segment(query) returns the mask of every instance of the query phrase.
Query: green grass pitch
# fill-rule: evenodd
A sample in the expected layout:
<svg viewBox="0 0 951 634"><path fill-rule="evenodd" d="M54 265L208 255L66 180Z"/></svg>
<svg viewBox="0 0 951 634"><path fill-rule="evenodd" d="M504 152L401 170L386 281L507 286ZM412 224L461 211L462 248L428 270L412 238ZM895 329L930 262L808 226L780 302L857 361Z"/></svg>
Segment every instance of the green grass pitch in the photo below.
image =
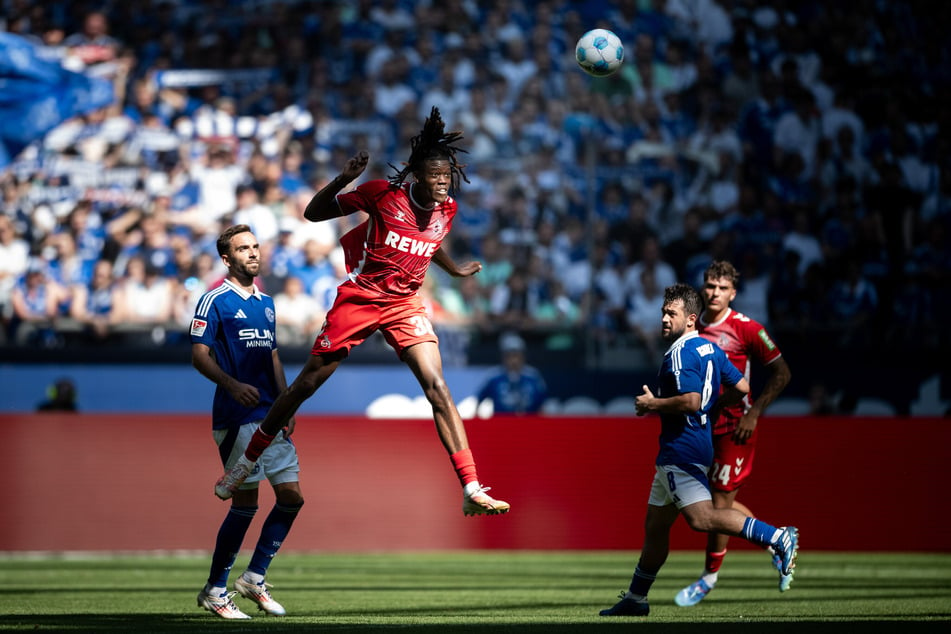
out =
<svg viewBox="0 0 951 634"><path fill-rule="evenodd" d="M951 554L857 553L802 552L792 590L779 594L776 575L766 554L746 551L731 552L724 565L717 588L698 606L680 609L671 600L681 587L694 580L702 565L702 552L673 552L650 593L651 615L645 618L600 618L597 611L613 604L630 579L637 552L601 552L467 551L428 553L281 553L268 572L273 594L288 610L287 618L267 617L245 599L234 597L240 607L255 618L247 622L224 621L196 607L195 597L207 576L208 555L189 553L122 555L37 555L9 553L0 555L0 631L67 632L324 632L424 632L432 634L467 632L524 632L554 634L595 631L700 632L888 632L951 631ZM249 554L241 553L232 576L242 571Z"/></svg>

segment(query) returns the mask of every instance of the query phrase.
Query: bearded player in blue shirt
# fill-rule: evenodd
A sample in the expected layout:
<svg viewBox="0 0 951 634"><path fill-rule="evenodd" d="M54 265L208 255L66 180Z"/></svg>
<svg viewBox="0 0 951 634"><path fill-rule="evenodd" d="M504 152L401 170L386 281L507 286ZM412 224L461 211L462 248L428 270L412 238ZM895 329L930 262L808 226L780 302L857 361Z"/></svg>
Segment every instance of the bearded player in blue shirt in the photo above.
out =
<svg viewBox="0 0 951 634"><path fill-rule="evenodd" d="M243 454L251 437L280 391L287 385L275 338L275 314L273 299L260 291L253 282L260 269L260 250L258 242L248 225L235 225L226 229L217 239L217 250L228 271L223 283L200 297L190 329L192 344L192 363L199 372L216 384L212 413L213 433L223 465L228 468ZM234 493L231 506L219 530L207 583L197 596L198 606L226 619L250 619L231 600L236 593L255 602L260 610L272 615L283 616L286 610L270 596L265 576L269 565L285 539L303 503L299 482L299 465L296 450L290 439L296 421L292 418L264 452L250 475ZM276 501L262 527L260 536L246 571L234 583L234 592L227 592L228 576L258 506L258 483L266 478L274 488Z"/></svg>
<svg viewBox="0 0 951 634"><path fill-rule="evenodd" d="M645 541L629 588L613 607L600 611L600 616L647 616L649 612L647 594L668 555L670 528L681 513L692 529L705 532L717 532L742 537L762 547L770 547L782 561L782 574L792 574L798 552L798 531L795 527L777 528L748 516L734 508L714 508L707 475L713 460L711 427L715 421L716 409L742 398L749 390L749 384L717 345L699 336L695 325L704 305L699 293L688 284L675 284L665 290L661 321L663 339L672 343L664 356L656 396L647 385L635 400L635 410L638 416L656 412L661 418L660 448L656 461L656 471L650 493L645 524ZM717 401L721 384L727 388Z"/></svg>

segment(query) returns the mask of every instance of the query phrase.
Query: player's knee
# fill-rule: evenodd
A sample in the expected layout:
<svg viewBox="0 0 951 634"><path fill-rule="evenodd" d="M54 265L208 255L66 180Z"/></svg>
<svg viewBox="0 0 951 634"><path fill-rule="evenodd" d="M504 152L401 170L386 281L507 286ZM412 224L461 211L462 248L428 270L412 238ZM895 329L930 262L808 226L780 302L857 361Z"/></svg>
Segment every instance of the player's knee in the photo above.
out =
<svg viewBox="0 0 951 634"><path fill-rule="evenodd" d="M451 401L451 395L445 380L440 377L433 377L424 387L424 392L428 400L434 407L439 406L447 406Z"/></svg>
<svg viewBox="0 0 951 634"><path fill-rule="evenodd" d="M707 530L706 523L699 518L693 517L686 518L687 525L693 530L699 532L706 532Z"/></svg>
<svg viewBox="0 0 951 634"><path fill-rule="evenodd" d="M712 500L714 508L721 509L732 508L735 495L733 492L728 491L714 490L712 493Z"/></svg>
<svg viewBox="0 0 951 634"><path fill-rule="evenodd" d="M277 503L281 506L288 509L298 510L304 505L304 499L299 491L289 490L285 490L277 493L276 498Z"/></svg>
<svg viewBox="0 0 951 634"><path fill-rule="evenodd" d="M708 512L704 509L691 509L691 512L684 512L685 521L692 530L699 532L708 532L713 529L714 522L712 513Z"/></svg>

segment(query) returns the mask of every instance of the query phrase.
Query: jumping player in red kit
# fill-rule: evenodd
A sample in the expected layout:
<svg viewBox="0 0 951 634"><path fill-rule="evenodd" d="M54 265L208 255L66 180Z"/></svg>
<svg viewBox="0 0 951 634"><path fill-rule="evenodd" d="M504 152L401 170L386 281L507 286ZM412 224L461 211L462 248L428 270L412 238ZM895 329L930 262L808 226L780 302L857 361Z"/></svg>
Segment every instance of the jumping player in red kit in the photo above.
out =
<svg viewBox="0 0 951 634"><path fill-rule="evenodd" d="M791 372L779 349L761 324L729 307L736 296L739 273L730 262L716 260L705 270L703 290L705 309L698 321L698 329L701 336L715 343L726 352L731 362L749 380L752 361L766 368L768 376L759 395L753 401L748 394L740 403L722 409L713 429L714 460L708 476L715 508L736 508L747 515L753 516L749 509L735 500L740 488L750 475L754 458L759 417L789 383ZM689 606L697 604L714 588L730 537L719 533L709 533L704 572L698 580L680 591L675 598L676 605ZM786 592L792 581L792 574L783 575L780 568L779 591Z"/></svg>
<svg viewBox="0 0 951 634"><path fill-rule="evenodd" d="M463 423L443 375L438 341L418 293L432 260L454 277L472 276L481 270L482 264L474 260L458 266L441 245L449 233L458 204L450 194L466 177L456 156L461 132L446 132L439 111L434 106L420 133L411 140L411 154L404 167L387 180L371 180L346 193L339 193L364 172L370 156L363 150L349 160L340 174L314 195L303 213L306 220L317 222L364 211L370 218L342 238L349 276L338 288L336 298L303 369L290 386L281 392L252 438L243 457L215 484L215 495L227 500L252 470L258 457L299 408L333 373L354 348L379 329L402 361L411 368L432 408L436 429L463 488L463 512L467 515L507 513L511 505L491 497L480 482Z"/></svg>

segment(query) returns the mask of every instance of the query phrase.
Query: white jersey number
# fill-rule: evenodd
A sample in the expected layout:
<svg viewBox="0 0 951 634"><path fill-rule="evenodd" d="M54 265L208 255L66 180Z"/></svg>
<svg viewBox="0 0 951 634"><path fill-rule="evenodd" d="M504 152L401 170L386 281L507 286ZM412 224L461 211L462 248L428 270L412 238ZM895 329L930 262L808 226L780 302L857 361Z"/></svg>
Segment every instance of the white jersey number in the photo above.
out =
<svg viewBox="0 0 951 634"><path fill-rule="evenodd" d="M411 320L414 326L414 335L421 336L429 334L434 335L434 329L429 319L424 316L413 316Z"/></svg>

